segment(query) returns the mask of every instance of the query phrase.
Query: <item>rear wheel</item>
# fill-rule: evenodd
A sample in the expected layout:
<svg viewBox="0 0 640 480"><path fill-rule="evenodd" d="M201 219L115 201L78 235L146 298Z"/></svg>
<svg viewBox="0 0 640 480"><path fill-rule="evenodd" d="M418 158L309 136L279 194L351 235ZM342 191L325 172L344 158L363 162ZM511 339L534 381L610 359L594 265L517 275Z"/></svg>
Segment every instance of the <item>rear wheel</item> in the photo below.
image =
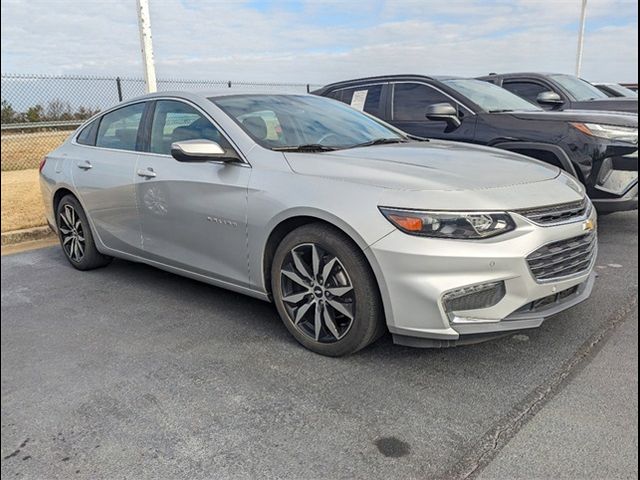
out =
<svg viewBox="0 0 640 480"><path fill-rule="evenodd" d="M88 270L106 266L112 261L112 257L102 254L97 250L89 224L87 217L77 199L71 195L67 195L60 200L56 210L56 220L61 246L66 257L73 267L80 270Z"/></svg>
<svg viewBox="0 0 640 480"><path fill-rule="evenodd" d="M300 343L314 352L330 356L339 356L356 352L373 342L385 331L384 316L376 282L362 251L340 231L322 224L309 224L296 229L284 238L276 251L273 262L271 283L274 301L285 326Z"/></svg>

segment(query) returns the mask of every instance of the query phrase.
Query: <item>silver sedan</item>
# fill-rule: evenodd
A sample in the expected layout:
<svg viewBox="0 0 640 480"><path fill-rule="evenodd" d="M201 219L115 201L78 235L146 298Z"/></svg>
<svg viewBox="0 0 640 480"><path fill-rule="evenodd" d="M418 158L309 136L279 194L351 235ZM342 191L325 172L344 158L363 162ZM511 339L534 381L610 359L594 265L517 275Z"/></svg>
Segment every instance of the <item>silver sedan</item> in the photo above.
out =
<svg viewBox="0 0 640 480"><path fill-rule="evenodd" d="M335 356L356 352L390 330L396 343L415 346L446 346L483 340L514 330L537 327L548 317L585 300L591 292L597 246L594 211L580 183L557 168L507 152L476 146L413 138L384 123L339 102L307 95L229 93L157 93L123 103L90 119L61 146L46 157L41 166L41 183L48 221L59 236L64 253L73 267L83 270L106 266L114 257L137 261L274 303L286 327L301 344L318 353Z"/></svg>

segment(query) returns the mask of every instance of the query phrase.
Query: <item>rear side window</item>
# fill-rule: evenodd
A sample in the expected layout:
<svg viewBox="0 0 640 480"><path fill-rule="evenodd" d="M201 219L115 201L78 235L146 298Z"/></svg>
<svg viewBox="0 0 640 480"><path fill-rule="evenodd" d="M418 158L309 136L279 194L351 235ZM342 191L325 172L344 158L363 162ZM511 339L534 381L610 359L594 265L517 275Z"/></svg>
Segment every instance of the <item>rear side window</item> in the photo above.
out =
<svg viewBox="0 0 640 480"><path fill-rule="evenodd" d="M76 138L76 142L82 145L94 146L96 141L96 136L98 128L99 120L100 119L96 119L88 125L83 128Z"/></svg>
<svg viewBox="0 0 640 480"><path fill-rule="evenodd" d="M144 102L126 106L106 114L102 117L97 131L96 146L100 147L132 151L136 150L138 134L143 113L145 106Z"/></svg>
<svg viewBox="0 0 640 480"><path fill-rule="evenodd" d="M550 90L543 85L533 82L519 81L521 82L506 82L503 84L503 88L531 102L536 103L538 95L543 92Z"/></svg>
<svg viewBox="0 0 640 480"><path fill-rule="evenodd" d="M150 152L169 155L171 150L171 143L180 141L202 139L216 142L223 148L231 150L231 146L212 123L193 107L183 102L170 100L161 100L156 103L151 131Z"/></svg>
<svg viewBox="0 0 640 480"><path fill-rule="evenodd" d="M372 115L380 117L383 113L381 103L382 85L371 85L364 87L357 87L338 90L330 93L328 96L341 101L361 111L364 111Z"/></svg>
<svg viewBox="0 0 640 480"><path fill-rule="evenodd" d="M442 93L424 84L410 83L399 83L394 85L393 96L393 119L397 121L427 121L426 116L427 107L434 104L441 103L454 103L451 99Z"/></svg>

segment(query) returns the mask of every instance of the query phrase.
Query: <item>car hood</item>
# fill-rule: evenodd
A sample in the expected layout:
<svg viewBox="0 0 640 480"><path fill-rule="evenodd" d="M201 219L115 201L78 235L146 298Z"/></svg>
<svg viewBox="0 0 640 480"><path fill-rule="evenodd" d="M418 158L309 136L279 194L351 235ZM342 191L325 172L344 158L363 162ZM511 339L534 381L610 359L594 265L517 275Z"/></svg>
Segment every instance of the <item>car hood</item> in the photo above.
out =
<svg viewBox="0 0 640 480"><path fill-rule="evenodd" d="M638 100L634 98L628 98L621 97L617 98L602 98L585 101L579 101L574 103L574 107L577 107L581 109L586 109L604 111L619 111L637 113L638 111Z"/></svg>
<svg viewBox="0 0 640 480"><path fill-rule="evenodd" d="M513 112L509 114L517 118L525 120L549 121L584 122L630 127L638 127L638 121L637 114L632 113L592 111L586 110L566 110L557 112L547 111L533 111Z"/></svg>
<svg viewBox="0 0 640 480"><path fill-rule="evenodd" d="M299 174L340 180L398 190L434 190L453 191L489 189L540 182L556 178L559 174L558 168L513 153L491 148L441 141L429 141L355 148L321 153L285 153L286 158L293 171Z"/></svg>

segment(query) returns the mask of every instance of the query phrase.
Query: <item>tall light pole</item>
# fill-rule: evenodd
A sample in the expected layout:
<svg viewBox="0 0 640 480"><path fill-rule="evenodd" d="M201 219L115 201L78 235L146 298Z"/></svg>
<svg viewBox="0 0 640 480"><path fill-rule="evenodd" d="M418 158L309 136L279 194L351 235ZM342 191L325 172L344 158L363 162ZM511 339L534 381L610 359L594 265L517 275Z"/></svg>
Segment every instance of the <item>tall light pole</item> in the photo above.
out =
<svg viewBox="0 0 640 480"><path fill-rule="evenodd" d="M576 76L580 76L581 74L583 52L584 38L585 27L586 19L586 14L587 0L582 0L581 13L578 42L576 62L576 71L575 69Z"/></svg>
<svg viewBox="0 0 640 480"><path fill-rule="evenodd" d="M157 86L153 51L151 29L149 7L149 0L137 0L138 14L138 21L139 27L141 48L143 60L144 71L146 92L151 93L157 91Z"/></svg>

